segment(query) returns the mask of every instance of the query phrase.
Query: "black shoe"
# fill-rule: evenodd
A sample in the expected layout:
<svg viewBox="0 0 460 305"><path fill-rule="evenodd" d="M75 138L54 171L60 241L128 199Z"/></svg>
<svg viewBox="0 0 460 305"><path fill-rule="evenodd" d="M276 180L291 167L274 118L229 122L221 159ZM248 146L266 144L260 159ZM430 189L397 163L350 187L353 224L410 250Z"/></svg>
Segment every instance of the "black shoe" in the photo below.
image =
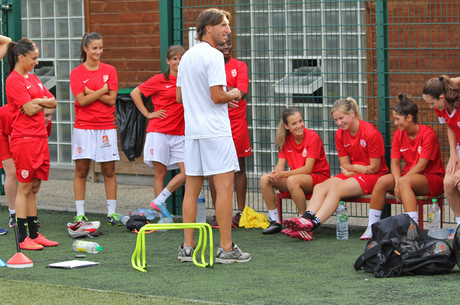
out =
<svg viewBox="0 0 460 305"><path fill-rule="evenodd" d="M275 221L270 220L270 225L261 233L266 234L272 234L281 232L282 228L282 225L279 223L278 223Z"/></svg>

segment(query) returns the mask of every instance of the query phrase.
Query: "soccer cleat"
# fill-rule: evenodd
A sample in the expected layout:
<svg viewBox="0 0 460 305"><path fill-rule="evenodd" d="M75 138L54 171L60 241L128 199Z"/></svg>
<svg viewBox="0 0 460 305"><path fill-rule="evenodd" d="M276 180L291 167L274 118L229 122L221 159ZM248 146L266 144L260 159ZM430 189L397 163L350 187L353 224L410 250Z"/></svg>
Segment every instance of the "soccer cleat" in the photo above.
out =
<svg viewBox="0 0 460 305"><path fill-rule="evenodd" d="M38 244L31 239L27 236L23 242L19 243L20 249L25 250L42 250L44 247L40 244Z"/></svg>
<svg viewBox="0 0 460 305"><path fill-rule="evenodd" d="M59 243L57 242L46 239L45 236L44 236L39 233L37 233L38 235L38 237L34 239L30 239L37 244L41 245L45 247L51 247L59 245Z"/></svg>
<svg viewBox="0 0 460 305"><path fill-rule="evenodd" d="M217 251L216 258L216 263L226 264L233 263L242 263L247 262L251 260L251 254L247 253L241 251L238 246L233 243L233 247L231 251L226 252L223 248L219 247Z"/></svg>
<svg viewBox="0 0 460 305"><path fill-rule="evenodd" d="M219 227L216 216L214 215L212 222L210 224L211 227L216 229L220 228Z"/></svg>
<svg viewBox="0 0 460 305"><path fill-rule="evenodd" d="M270 223L268 227L261 232L264 234L273 234L278 233L282 231L282 225L279 223L275 221L270 219Z"/></svg>
<svg viewBox="0 0 460 305"><path fill-rule="evenodd" d="M311 241L313 238L313 233L312 231L310 232L302 230L296 231L288 229L284 229L284 230L280 231L285 235L292 238L300 239L304 241Z"/></svg>
<svg viewBox="0 0 460 305"><path fill-rule="evenodd" d="M9 225L10 227L14 227L15 224L16 226L16 214L14 213L12 214L10 214L9 219Z"/></svg>
<svg viewBox="0 0 460 305"><path fill-rule="evenodd" d="M370 240L373 236L371 226L368 226L364 233L361 235L360 239L363 240Z"/></svg>
<svg viewBox="0 0 460 305"><path fill-rule="evenodd" d="M0 228L0 235L4 235L8 233L8 229Z"/></svg>
<svg viewBox="0 0 460 305"><path fill-rule="evenodd" d="M77 223L81 221L88 221L88 218L83 215L78 215L74 217L73 222L73 223Z"/></svg>
<svg viewBox="0 0 460 305"><path fill-rule="evenodd" d="M182 261L183 262L192 262L193 260L193 253L195 249L193 247L189 246L183 246L183 244L181 244L179 248L179 251L177 259Z"/></svg>
<svg viewBox="0 0 460 305"><path fill-rule="evenodd" d="M174 218L173 216L167 209L164 202L160 203L162 204L156 204L153 200L150 204L151 207L155 210L160 213L165 217L170 218Z"/></svg>
<svg viewBox="0 0 460 305"><path fill-rule="evenodd" d="M107 221L109 225L120 226L124 225L123 224L120 218L121 214L113 213L108 216L107 217Z"/></svg>
<svg viewBox="0 0 460 305"><path fill-rule="evenodd" d="M101 234L99 230L98 230L100 226L100 222L98 221L87 222L79 221L81 222L73 223L69 223L67 224L67 228L69 233L72 238L85 237L90 237L97 236Z"/></svg>
<svg viewBox="0 0 460 305"><path fill-rule="evenodd" d="M314 226L312 221L308 219L301 217L295 217L297 218L292 218L284 220L283 224L284 224L286 228L291 230L298 231L308 231L308 232L312 231Z"/></svg>
<svg viewBox="0 0 460 305"><path fill-rule="evenodd" d="M232 224L233 228L240 228L239 224L242 212L240 211L238 212L233 216L232 220Z"/></svg>

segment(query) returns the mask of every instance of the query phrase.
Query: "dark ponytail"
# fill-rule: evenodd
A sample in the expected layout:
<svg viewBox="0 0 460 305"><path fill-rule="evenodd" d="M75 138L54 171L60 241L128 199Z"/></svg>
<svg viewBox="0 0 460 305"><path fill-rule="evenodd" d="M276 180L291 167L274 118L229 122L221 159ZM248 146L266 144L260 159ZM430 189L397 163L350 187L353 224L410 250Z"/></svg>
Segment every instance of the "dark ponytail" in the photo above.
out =
<svg viewBox="0 0 460 305"><path fill-rule="evenodd" d="M405 117L406 118L410 114L413 118L414 123L418 123L418 108L417 104L412 101L412 97L408 95L405 93L399 93L398 96L399 102L395 104L394 109L394 110L397 114Z"/></svg>
<svg viewBox="0 0 460 305"><path fill-rule="evenodd" d="M26 56L26 54L39 48L37 46L31 39L25 38L21 39L18 43L12 42L9 43L7 51L8 71L9 74L13 71L18 60L18 56L21 55Z"/></svg>
<svg viewBox="0 0 460 305"><path fill-rule="evenodd" d="M86 61L87 57L87 55L85 51L84 52L84 47L88 47L89 44L94 40L102 40L102 38L100 34L96 32L91 32L93 33L88 33L83 36L82 39L80 50L80 58L82 63L84 63Z"/></svg>

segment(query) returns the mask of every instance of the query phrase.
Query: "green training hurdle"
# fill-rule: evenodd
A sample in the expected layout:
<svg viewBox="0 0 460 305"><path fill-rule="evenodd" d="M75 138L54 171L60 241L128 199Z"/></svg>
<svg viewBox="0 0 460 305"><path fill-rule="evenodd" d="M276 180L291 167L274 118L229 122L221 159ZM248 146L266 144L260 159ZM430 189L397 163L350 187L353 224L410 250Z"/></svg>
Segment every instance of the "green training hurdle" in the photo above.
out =
<svg viewBox="0 0 460 305"><path fill-rule="evenodd" d="M158 230L185 229L199 229L199 239L193 254L193 263L200 267L213 267L214 263L213 256L213 240L212 229L210 225L206 223L165 223L163 224L148 224L141 228L138 234L136 245L131 261L133 268L142 272L147 272L146 267L146 257L145 253L146 249L145 242L145 231ZM210 245L209 256L209 263L206 263L205 256L208 232L209 232L209 241ZM201 248L201 263L197 262L196 255Z"/></svg>

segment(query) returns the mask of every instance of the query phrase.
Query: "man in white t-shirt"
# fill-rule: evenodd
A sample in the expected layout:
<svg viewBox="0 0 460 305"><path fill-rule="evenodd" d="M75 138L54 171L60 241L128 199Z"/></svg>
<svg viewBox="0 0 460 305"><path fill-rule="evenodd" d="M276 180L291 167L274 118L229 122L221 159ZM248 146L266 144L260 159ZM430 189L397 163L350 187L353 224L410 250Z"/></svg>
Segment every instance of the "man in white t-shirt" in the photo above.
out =
<svg viewBox="0 0 460 305"><path fill-rule="evenodd" d="M216 205L216 216L219 224L220 238L220 244L216 256L216 263L248 262L251 258L251 254L243 252L232 242L232 220L233 184L234 172L239 170L238 161L233 141L228 113L228 107L237 107L241 94L237 88L226 92L226 77L224 59L222 53L216 49L217 45L225 41L226 37L231 31L229 25L230 13L219 9L211 8L201 12L197 20L197 38L200 42L186 52L183 56L179 65L176 94L177 101L183 103L185 122L185 167L186 175L185 194L183 202L183 223L195 223L197 211L197 200L205 176L213 176L217 192ZM195 246L193 235L193 229L185 229L184 234L184 243L180 246L178 258L182 261L192 261L192 256Z"/></svg>

